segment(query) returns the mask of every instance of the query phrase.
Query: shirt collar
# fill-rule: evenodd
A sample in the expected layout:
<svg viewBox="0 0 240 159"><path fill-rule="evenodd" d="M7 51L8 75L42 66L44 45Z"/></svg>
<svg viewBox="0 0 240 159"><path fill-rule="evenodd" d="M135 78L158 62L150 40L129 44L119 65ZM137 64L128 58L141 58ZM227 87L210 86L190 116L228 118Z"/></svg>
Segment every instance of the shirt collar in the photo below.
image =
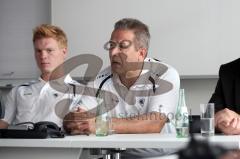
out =
<svg viewBox="0 0 240 159"><path fill-rule="evenodd" d="M73 80L69 74L67 74L66 76L61 77L61 78L57 79L57 81L62 81L63 80L64 81L64 83L72 83L73 82ZM48 83L49 81L46 81L42 79L41 76L38 79L41 83ZM64 80L63 79L64 79Z"/></svg>

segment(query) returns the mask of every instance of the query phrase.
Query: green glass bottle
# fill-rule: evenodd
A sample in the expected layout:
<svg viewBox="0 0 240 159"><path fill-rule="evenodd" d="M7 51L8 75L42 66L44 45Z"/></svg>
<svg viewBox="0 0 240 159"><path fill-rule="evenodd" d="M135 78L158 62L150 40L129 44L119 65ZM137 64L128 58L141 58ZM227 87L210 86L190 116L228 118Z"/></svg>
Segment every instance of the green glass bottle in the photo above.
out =
<svg viewBox="0 0 240 159"><path fill-rule="evenodd" d="M180 89L179 93L179 97L177 109L175 116L175 124L177 136L179 138L188 137L189 135L189 117L187 108L185 100L185 96L184 89Z"/></svg>
<svg viewBox="0 0 240 159"><path fill-rule="evenodd" d="M104 103L100 103L100 99L97 99L97 100L99 104L97 108L96 117L96 121L95 125L96 133L95 131L96 136L107 136L109 131L109 115Z"/></svg>

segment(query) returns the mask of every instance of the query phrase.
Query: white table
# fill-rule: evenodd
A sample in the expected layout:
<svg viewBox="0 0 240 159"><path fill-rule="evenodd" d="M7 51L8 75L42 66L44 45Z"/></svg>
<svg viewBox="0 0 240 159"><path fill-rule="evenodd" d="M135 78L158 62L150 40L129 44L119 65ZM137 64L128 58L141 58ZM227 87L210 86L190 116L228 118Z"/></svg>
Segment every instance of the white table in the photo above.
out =
<svg viewBox="0 0 240 159"><path fill-rule="evenodd" d="M67 136L62 139L0 139L0 159L11 159L15 158L22 159L33 159L31 158L40 159L50 158L52 159L56 158L57 159L67 158L78 159L81 153L81 148L170 148L179 149L185 147L189 140L188 138L177 138L173 135L149 134L115 134L110 136L102 137L96 137L95 135L85 136L84 135L78 136ZM239 149L240 135L234 136L213 136L208 140L213 144L218 144L231 149Z"/></svg>

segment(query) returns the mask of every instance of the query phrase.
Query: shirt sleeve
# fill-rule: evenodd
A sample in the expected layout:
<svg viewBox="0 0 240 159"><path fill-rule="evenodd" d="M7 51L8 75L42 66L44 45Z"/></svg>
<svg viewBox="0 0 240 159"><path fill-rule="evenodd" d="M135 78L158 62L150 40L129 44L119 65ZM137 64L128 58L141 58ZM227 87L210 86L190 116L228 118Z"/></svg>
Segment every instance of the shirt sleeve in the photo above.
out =
<svg viewBox="0 0 240 159"><path fill-rule="evenodd" d="M16 87L14 88L7 94L6 99L4 102L5 110L5 114L3 119L1 119L9 124L11 124L15 118L16 116L17 105L16 104L16 98L17 88L19 87Z"/></svg>
<svg viewBox="0 0 240 159"><path fill-rule="evenodd" d="M211 100L210 98L209 103L214 103L215 105L215 112L219 112L217 111L224 109L224 106L226 106L226 102L224 100L223 89L222 82L223 84L222 79L223 70L222 67L223 69L222 65L219 70L219 77L214 93L212 95Z"/></svg>
<svg viewBox="0 0 240 159"><path fill-rule="evenodd" d="M152 96L150 98L149 107L148 112L158 112L163 113L168 117L173 116L175 113L178 100L178 97L180 85L180 80L178 72L173 68L169 68L167 72L160 77L159 80L156 90L157 93L159 88L160 92L158 95ZM162 90L166 90L166 92L162 92Z"/></svg>

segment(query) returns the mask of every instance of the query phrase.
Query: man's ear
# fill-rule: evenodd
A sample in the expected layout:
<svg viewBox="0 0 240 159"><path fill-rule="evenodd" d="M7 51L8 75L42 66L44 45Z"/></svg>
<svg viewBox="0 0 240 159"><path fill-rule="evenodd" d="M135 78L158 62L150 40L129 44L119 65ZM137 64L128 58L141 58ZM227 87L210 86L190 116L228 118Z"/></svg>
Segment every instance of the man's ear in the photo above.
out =
<svg viewBox="0 0 240 159"><path fill-rule="evenodd" d="M139 54L141 58L145 59L147 55L147 49L145 48L140 48L139 50Z"/></svg>
<svg viewBox="0 0 240 159"><path fill-rule="evenodd" d="M65 58L66 58L68 50L66 49L68 48L63 48L62 50Z"/></svg>

